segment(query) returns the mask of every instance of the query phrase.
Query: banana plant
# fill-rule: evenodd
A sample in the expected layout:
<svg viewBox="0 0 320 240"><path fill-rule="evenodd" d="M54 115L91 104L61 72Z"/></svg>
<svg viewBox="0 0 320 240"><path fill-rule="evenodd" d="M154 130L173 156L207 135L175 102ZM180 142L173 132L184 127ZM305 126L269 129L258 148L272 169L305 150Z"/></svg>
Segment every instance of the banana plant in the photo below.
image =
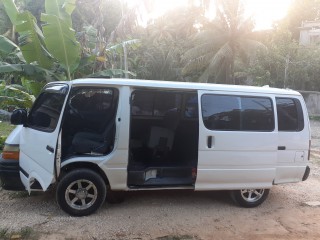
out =
<svg viewBox="0 0 320 240"><path fill-rule="evenodd" d="M33 63L28 64L22 54L21 48L4 36L0 36L0 55L2 59L0 62L0 74L11 74L11 76L19 76L23 79L30 79L37 81L41 82L46 81L46 82L55 81L65 80L61 74L57 71L49 70L38 65ZM9 64L9 58L12 59L13 63Z"/></svg>
<svg viewBox="0 0 320 240"><path fill-rule="evenodd" d="M12 0L2 0L7 14L15 27L20 36L18 37L19 46L23 55L23 56L27 63L31 63L36 62L38 65L49 70L53 63L53 58L46 48L44 44L44 37L40 29L37 24L34 16L28 11L20 13Z"/></svg>
<svg viewBox="0 0 320 240"><path fill-rule="evenodd" d="M61 19L54 15L42 14L41 19L46 23L43 27L43 32L46 37L45 42L47 47L52 54L59 62L64 68L66 70L68 79L71 80L71 75L77 68L79 64L80 60L80 44L76 40L75 36L75 32L69 26L65 25Z"/></svg>
<svg viewBox="0 0 320 240"><path fill-rule="evenodd" d="M88 77L101 78L105 77L109 78L117 76L123 76L123 74L128 75L132 75L130 76L136 77L136 74L132 72L120 69L106 69L108 70L103 70L96 73L95 73L88 75Z"/></svg>
<svg viewBox="0 0 320 240"><path fill-rule="evenodd" d="M17 45L7 38L1 35L0 36L0 56L7 55L8 55L20 48Z"/></svg>
<svg viewBox="0 0 320 240"><path fill-rule="evenodd" d="M41 20L46 23L42 27L45 38L45 42L47 47L52 54L59 62L63 67L66 70L68 79L71 80L71 75L77 68L79 64L80 60L80 45L75 36L75 32L72 28L72 24L71 15L75 7L75 0L58 0L54 1L50 0L45 0L45 6L46 14L41 14Z"/></svg>
<svg viewBox="0 0 320 240"><path fill-rule="evenodd" d="M125 78L129 78L129 74L132 75L132 73L128 71L128 48L132 49L133 50L137 49L141 44L141 41L138 39L133 39L125 41L124 41L120 43L116 44L105 49L106 55L111 54L115 52L116 53L120 56L120 58L121 60L123 55L123 60L124 72ZM122 61L120 64L122 65ZM136 76L135 73L134 76Z"/></svg>
<svg viewBox="0 0 320 240"><path fill-rule="evenodd" d="M34 95L28 93L26 89L23 86L19 85L7 85L4 81L0 81L0 109L4 109L6 107L14 105L15 106L21 108L30 108L32 105L35 99Z"/></svg>
<svg viewBox="0 0 320 240"><path fill-rule="evenodd" d="M43 23L41 30L38 26L35 18L30 12L20 12L15 5L13 0L0 0L4 3L5 10L20 36L18 40L18 48L17 52L22 52L23 57L22 61L13 65L6 64L0 62L0 73L8 73L19 74L27 79L41 81L70 80L74 77L83 77L91 75L108 76L121 76L120 72L123 71L121 75L135 75L127 70L116 69L111 71L106 70L106 58L99 55L106 55L107 50L101 49L102 50L93 49L94 37L90 38L91 43L89 51L85 52L86 46L81 47L77 40L75 31L72 28L71 14L75 7L75 0L45 0L45 13L41 13L41 19ZM93 36L96 35L94 27L90 26L84 30ZM122 46L133 45L138 41L132 40L122 43ZM65 76L60 75L62 68ZM119 48L119 46L115 46L113 50ZM30 75L35 73L35 76ZM97 69L95 65L99 66Z"/></svg>
<svg viewBox="0 0 320 240"><path fill-rule="evenodd" d="M19 45L22 53L25 59L28 64L35 63L41 67L51 71L54 63L59 64L63 67L66 72L68 80L71 80L71 75L76 69L80 61L80 46L75 37L75 32L71 27L72 23L71 18L71 14L75 6L75 0L60 0L54 1L46 0L45 6L46 8L46 14L42 14L41 18L45 23L43 26L43 31L37 26L35 17L27 11L20 13L12 0L1 0L12 23L16 27L16 31L20 34L19 41Z"/></svg>
<svg viewBox="0 0 320 240"><path fill-rule="evenodd" d="M54 72L41 67L37 65L23 63L13 64L9 64L1 62L0 63L0 73L5 74L5 73L15 75L19 75L20 77L24 77L25 79L29 79L41 82L43 81L47 82L56 81L66 80L62 76Z"/></svg>

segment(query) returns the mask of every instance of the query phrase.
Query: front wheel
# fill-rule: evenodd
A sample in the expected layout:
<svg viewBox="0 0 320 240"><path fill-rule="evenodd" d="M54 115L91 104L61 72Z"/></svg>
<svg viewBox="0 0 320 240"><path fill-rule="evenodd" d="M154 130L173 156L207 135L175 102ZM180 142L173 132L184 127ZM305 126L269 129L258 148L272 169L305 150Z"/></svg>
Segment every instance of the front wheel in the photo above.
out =
<svg viewBox="0 0 320 240"><path fill-rule="evenodd" d="M89 215L93 213L102 206L106 197L106 185L104 181L101 176L97 173L89 169L77 169L68 173L62 178L57 187L56 195L57 201L62 210L71 215L76 216L84 216Z"/></svg>
<svg viewBox="0 0 320 240"><path fill-rule="evenodd" d="M242 189L240 190L235 190L231 192L231 196L234 201L238 204L243 207L250 208L258 206L263 203L266 199L269 193L269 189Z"/></svg>

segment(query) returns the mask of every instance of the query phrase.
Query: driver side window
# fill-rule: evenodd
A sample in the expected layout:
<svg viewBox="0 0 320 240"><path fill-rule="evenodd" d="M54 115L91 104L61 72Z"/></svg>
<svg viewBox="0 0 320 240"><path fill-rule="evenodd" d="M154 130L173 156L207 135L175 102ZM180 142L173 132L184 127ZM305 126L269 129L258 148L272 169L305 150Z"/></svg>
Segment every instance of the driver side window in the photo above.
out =
<svg viewBox="0 0 320 240"><path fill-rule="evenodd" d="M69 102L70 106L77 110L81 112L91 112L101 110L107 110L111 107L113 95L114 90L110 89L77 89L72 95Z"/></svg>
<svg viewBox="0 0 320 240"><path fill-rule="evenodd" d="M80 88L76 88L72 90L70 100L69 98L68 104L69 112L70 116L69 121L73 128L75 132L80 131L87 129L98 132L102 130L107 123L112 119L115 113L117 102L117 97L118 93L116 89L110 88L86 88L82 87Z"/></svg>

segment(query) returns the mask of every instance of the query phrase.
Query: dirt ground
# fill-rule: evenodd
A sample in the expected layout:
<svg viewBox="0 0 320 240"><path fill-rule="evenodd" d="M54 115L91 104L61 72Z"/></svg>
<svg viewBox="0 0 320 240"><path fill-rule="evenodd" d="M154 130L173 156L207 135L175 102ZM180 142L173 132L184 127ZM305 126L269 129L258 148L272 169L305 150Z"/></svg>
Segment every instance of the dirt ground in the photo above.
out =
<svg viewBox="0 0 320 240"><path fill-rule="evenodd" d="M112 239L117 240L124 239L147 240L152 239L171 240L212 240L239 239L254 240L259 239L268 240L275 239L279 240L320 239L320 207L314 207L304 204L307 202L320 200L320 122L312 121L312 159L310 163L312 170L311 175L307 181L294 184L281 185L273 187L266 202L257 208L251 209L240 208L231 201L227 192L160 191L150 192L131 192L126 194L124 203L110 205L106 203L97 213L87 217L76 218L69 216L59 209L55 201L53 192L33 194L29 197L24 193L11 192L0 190L0 230L16 231L22 228L28 227L37 233L30 239Z"/></svg>

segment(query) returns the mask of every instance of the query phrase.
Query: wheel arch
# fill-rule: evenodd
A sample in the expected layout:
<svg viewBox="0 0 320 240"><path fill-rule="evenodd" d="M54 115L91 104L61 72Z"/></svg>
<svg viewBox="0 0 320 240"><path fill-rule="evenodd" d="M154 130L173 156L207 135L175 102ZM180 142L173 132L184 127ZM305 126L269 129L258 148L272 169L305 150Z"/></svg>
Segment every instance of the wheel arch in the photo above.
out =
<svg viewBox="0 0 320 240"><path fill-rule="evenodd" d="M86 169L90 169L94 171L100 175L103 179L106 185L106 186L110 186L109 181L106 175L102 169L96 164L91 162L73 162L66 165L61 168L61 173L58 179L58 181L67 173L75 169L79 169L82 168Z"/></svg>

